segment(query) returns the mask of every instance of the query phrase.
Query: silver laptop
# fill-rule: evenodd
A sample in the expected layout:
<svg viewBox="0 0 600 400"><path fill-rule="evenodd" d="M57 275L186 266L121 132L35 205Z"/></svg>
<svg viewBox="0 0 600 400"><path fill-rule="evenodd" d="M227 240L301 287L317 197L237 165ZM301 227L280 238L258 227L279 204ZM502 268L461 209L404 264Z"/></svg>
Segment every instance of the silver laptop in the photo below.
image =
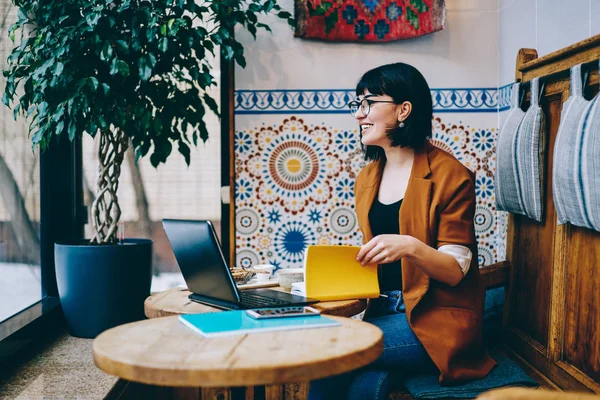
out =
<svg viewBox="0 0 600 400"><path fill-rule="evenodd" d="M212 223L206 220L184 220L164 219L162 223L187 286L192 293L189 297L193 301L224 309L245 309L294 306L312 304L319 301L270 289L248 289L240 291L235 284L230 270L224 258L220 244Z"/></svg>

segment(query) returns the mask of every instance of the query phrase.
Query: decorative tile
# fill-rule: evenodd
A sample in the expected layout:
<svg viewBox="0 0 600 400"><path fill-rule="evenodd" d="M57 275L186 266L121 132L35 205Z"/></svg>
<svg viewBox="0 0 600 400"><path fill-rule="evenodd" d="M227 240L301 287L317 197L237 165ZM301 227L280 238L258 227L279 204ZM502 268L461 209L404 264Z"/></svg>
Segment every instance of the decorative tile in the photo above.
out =
<svg viewBox="0 0 600 400"><path fill-rule="evenodd" d="M366 164L362 157L356 129L347 130L321 125L308 125L298 116L282 119L280 124L241 131L235 134L236 166L235 204L236 208L236 265L246 266L268 262L279 268L302 267L305 247L311 244L361 245L362 237L358 228L354 206L354 181L358 173ZM464 124L447 124L439 117L435 117L431 142L452 154L475 173L477 202L475 225L478 242L480 265L487 265L505 257L505 217L495 209L494 185L496 129L477 129Z"/></svg>
<svg viewBox="0 0 600 400"><path fill-rule="evenodd" d="M332 114L349 113L347 104L356 97L354 90L345 89L337 90L238 90L235 94L235 114L242 114L323 114L321 113ZM495 88L458 88L454 89L430 89L433 102L434 112L438 113L443 112L497 112L499 90Z"/></svg>

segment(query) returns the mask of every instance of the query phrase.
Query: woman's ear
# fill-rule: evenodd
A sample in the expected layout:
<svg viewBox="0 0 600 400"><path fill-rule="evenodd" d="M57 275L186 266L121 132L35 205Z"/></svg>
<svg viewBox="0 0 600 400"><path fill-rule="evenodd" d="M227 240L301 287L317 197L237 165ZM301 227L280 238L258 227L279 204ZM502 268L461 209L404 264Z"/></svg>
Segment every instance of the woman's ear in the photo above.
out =
<svg viewBox="0 0 600 400"><path fill-rule="evenodd" d="M397 110L397 118L399 122L406 120L412 111L412 103L408 101L406 101L398 105Z"/></svg>

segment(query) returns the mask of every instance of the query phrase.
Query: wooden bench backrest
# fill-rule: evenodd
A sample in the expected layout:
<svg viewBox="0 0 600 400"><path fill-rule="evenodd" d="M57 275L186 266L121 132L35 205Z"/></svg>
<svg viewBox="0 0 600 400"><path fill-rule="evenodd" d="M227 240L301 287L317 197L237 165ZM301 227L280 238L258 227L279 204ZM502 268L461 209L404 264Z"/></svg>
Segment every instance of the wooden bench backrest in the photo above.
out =
<svg viewBox="0 0 600 400"><path fill-rule="evenodd" d="M509 279L505 309L505 323L508 347L542 373L558 387L570 390L589 390L600 393L600 233L568 224L558 226L552 192L553 151L563 103L569 96L569 68L577 64L590 62L590 74L585 92L587 98L592 98L598 91L598 60L600 56L600 35L540 58L533 49L521 49L517 57L516 81L527 82L536 77L540 77L545 86L541 103L546 118L545 207L545 216L542 224L520 215L509 214L507 238L507 258L509 265Z"/></svg>

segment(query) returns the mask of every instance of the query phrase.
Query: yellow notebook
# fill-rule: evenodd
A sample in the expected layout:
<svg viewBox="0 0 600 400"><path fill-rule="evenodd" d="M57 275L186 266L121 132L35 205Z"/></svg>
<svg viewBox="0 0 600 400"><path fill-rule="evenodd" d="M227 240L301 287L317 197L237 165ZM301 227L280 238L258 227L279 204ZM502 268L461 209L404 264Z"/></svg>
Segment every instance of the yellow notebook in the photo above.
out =
<svg viewBox="0 0 600 400"><path fill-rule="evenodd" d="M364 298L377 298L380 292L377 273L377 264L371 264L363 266L355 259L360 247L358 246L318 246L312 245L307 247L305 257L305 272L306 296L324 301Z"/></svg>

